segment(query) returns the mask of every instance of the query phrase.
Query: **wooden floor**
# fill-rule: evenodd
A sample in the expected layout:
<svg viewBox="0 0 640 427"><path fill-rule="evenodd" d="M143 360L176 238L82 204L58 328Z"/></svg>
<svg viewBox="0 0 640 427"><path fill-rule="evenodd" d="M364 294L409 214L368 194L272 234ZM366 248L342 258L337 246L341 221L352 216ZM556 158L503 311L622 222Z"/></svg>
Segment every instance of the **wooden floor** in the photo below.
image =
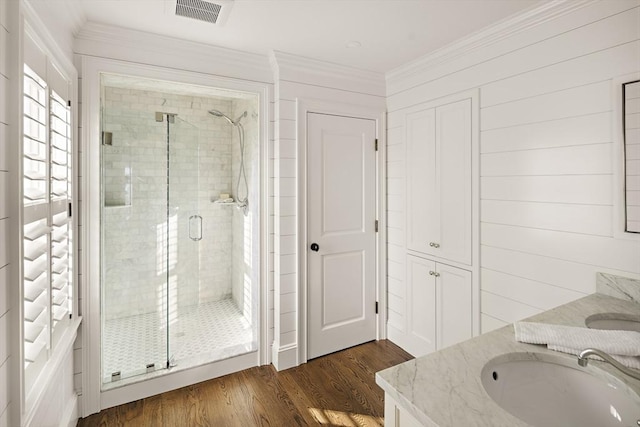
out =
<svg viewBox="0 0 640 427"><path fill-rule="evenodd" d="M365 344L313 360L301 366L280 372L269 366L257 367L134 402L105 410L79 421L78 427L99 426L165 426L169 427L206 426L225 427L276 426L280 427L329 425L336 426L383 426L383 392L375 383L375 372L411 359L410 355L389 341L384 340Z"/></svg>

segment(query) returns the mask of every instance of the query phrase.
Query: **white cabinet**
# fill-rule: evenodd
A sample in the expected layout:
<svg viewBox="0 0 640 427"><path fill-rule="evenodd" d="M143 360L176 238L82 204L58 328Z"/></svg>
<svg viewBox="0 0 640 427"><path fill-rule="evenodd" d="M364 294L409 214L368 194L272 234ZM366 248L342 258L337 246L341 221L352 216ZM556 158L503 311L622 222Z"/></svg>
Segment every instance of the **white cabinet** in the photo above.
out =
<svg viewBox="0 0 640 427"><path fill-rule="evenodd" d="M388 338L415 356L424 355L473 337L479 333L479 278L479 99L477 89L411 107L397 115L395 119L404 125L406 195L405 193L405 239L393 241L393 263L389 262L389 319L387 327ZM405 266L400 258L401 249L404 253Z"/></svg>
<svg viewBox="0 0 640 427"><path fill-rule="evenodd" d="M407 255L407 272L406 281L407 287L406 322L408 339L404 346L407 351L417 357L457 343L472 337L472 293L471 272L466 270L414 256Z"/></svg>
<svg viewBox="0 0 640 427"><path fill-rule="evenodd" d="M407 249L443 259L470 265L472 260L472 167L471 98L406 114L407 175Z"/></svg>
<svg viewBox="0 0 640 427"><path fill-rule="evenodd" d="M384 423L385 427L422 427L423 425L404 408L399 405L388 393L385 393L385 406L384 413L385 421Z"/></svg>

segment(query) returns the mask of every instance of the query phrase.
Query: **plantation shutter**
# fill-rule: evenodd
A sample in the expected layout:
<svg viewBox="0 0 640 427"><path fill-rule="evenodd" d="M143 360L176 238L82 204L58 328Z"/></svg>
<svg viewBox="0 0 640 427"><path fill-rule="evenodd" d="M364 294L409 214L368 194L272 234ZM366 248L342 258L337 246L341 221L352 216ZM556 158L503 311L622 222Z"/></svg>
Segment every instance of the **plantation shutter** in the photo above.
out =
<svg viewBox="0 0 640 427"><path fill-rule="evenodd" d="M24 126L23 153L24 157L23 172L23 207L24 228L23 232L24 310L24 349L25 369L29 372L37 369L31 367L42 365L46 360L46 350L50 347L49 324L49 268L50 226L48 220L48 170L49 154L47 125L48 119L48 99L46 82L25 63L24 70Z"/></svg>
<svg viewBox="0 0 640 427"><path fill-rule="evenodd" d="M69 83L31 39L27 35L24 46L23 109L23 175L22 179L23 221L22 227L23 281L23 326L25 385L28 392L37 379L69 322L73 298L73 245L72 225L70 214L70 206L72 191L72 164L71 109L69 103Z"/></svg>

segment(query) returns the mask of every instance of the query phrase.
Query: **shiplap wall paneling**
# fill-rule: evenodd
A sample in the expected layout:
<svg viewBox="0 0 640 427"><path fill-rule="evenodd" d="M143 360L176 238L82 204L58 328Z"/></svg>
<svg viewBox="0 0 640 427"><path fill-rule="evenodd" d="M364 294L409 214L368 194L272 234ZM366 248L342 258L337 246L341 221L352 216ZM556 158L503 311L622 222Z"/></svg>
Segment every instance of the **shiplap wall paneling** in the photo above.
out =
<svg viewBox="0 0 640 427"><path fill-rule="evenodd" d="M524 201L544 203L562 203L582 205L611 206L612 200L611 189L613 185L611 175L604 174L596 175L567 175L545 176L536 175L530 176L486 176L482 178L481 189L484 201Z"/></svg>
<svg viewBox="0 0 640 427"><path fill-rule="evenodd" d="M640 243L613 237L613 156L611 78L640 70L640 28L637 24L640 2L630 1L592 3L542 22L460 57L422 69L407 67L388 76L388 106L391 117L412 106L473 88L480 88L481 111L480 115L481 255L481 296L483 332L564 303L595 291L595 272L603 271L635 278L640 277ZM402 180L401 173L393 179Z"/></svg>
<svg viewBox="0 0 640 427"><path fill-rule="evenodd" d="M613 46L607 50L489 84L482 88L481 137L482 164L481 221L487 224L516 227L532 234L537 230L545 231L559 243L576 235L599 254L596 236L610 240L613 234L612 185L612 153L610 77L637 68L637 41L631 41L621 46ZM574 257L572 262L563 259L567 256L558 252L557 259L533 246L523 250L528 253L512 252L519 260L515 263L508 248L487 246L488 235L482 234L482 312L494 319L509 322L551 308L595 291L595 271L619 266L579 256ZM627 22L620 32L637 39L639 30L623 19L637 12L630 11L598 23L597 27ZM637 274L637 267L630 264L622 267L622 275ZM584 192L582 185L594 184L593 191ZM508 185L520 182L521 187L507 189ZM618 243L614 253L623 250ZM638 255L638 247L631 251ZM548 272L542 278L540 272Z"/></svg>
<svg viewBox="0 0 640 427"><path fill-rule="evenodd" d="M268 328L268 337L267 342L271 345L274 339L274 274L275 233L274 229L275 213L275 198L274 194L276 146L274 134L278 111L276 109L273 86L269 87L269 98L270 98L268 115L269 127L267 138L268 142L269 155L268 166L268 192L267 196L269 199L268 205L269 211L269 216L266 223L269 228L270 232L268 237L269 241L269 251L267 255L268 269L267 285L268 295Z"/></svg>
<svg viewBox="0 0 640 427"><path fill-rule="evenodd" d="M533 123L544 122L585 115L610 111L610 84L608 80L587 85L563 89L550 93L545 93L522 99L513 100L502 104L486 107L482 107L481 131L499 128L503 128Z"/></svg>
<svg viewBox="0 0 640 427"><path fill-rule="evenodd" d="M607 143L611 141L611 119L609 111L561 119L548 122L534 123L518 126L486 130L482 132L481 154L486 154L506 152L521 150L530 150L548 148L565 148L573 146L577 146ZM576 129L581 129L580 133L576 133Z"/></svg>
<svg viewBox="0 0 640 427"><path fill-rule="evenodd" d="M527 255L536 255L563 262L571 262L581 266L593 266L604 270L615 271L623 276L625 272L630 277L637 277L638 261L640 254L640 250L635 242L604 237L557 231L483 223L481 229L483 246L490 246L523 253ZM591 273L587 271L584 277L590 277L590 282L586 283L579 277L574 278L577 285L587 293L595 292L595 284Z"/></svg>
<svg viewBox="0 0 640 427"><path fill-rule="evenodd" d="M391 112L457 92L490 85L532 71L544 72L545 68L553 66L638 40L637 10L638 0L622 0L617 2L598 2L581 9L532 26L526 31L517 32L511 37L505 37L485 47L472 51L453 60L405 76L398 72L393 74L399 78L387 78L388 108ZM527 96L582 84L585 80L572 83L578 77L568 79L571 83L559 84L552 83L558 77L552 74L551 83L532 80L532 92ZM547 84L555 85L555 89L548 90ZM576 75L591 71L582 69ZM613 67L619 65L614 61ZM482 103L482 108L488 104Z"/></svg>
<svg viewBox="0 0 640 427"><path fill-rule="evenodd" d="M9 322L11 305L10 296L10 275L9 254L10 250L8 246L9 238L9 211L8 207L11 200L9 192L9 168L11 163L8 158L9 152L9 124L6 113L6 108L9 95L7 91L10 87L9 70L9 32L7 2L2 1L0 5L0 352L0 427L7 427L9 423L9 406L10 400L9 369L10 351Z"/></svg>
<svg viewBox="0 0 640 427"><path fill-rule="evenodd" d="M402 341L402 337L406 331L406 296L407 289L405 280L406 264L406 245L405 238L406 232L404 223L394 224L387 224L387 237L387 259L388 318L387 327L388 338L392 341L397 342ZM386 165L387 171L387 213L404 216L406 212L405 160L405 147L403 119L397 115L389 114L387 126L387 161Z"/></svg>
<svg viewBox="0 0 640 427"><path fill-rule="evenodd" d="M296 169L289 166L295 163L297 157L296 138L296 108L295 97L290 95L291 99L284 98L283 89L287 84L280 83L278 87L279 96L275 101L275 142L274 175L275 183L274 194L275 198L274 207L276 225L275 230L275 273L279 282L278 291L274 296L276 300L274 318L278 328L273 332L278 334L276 340L280 347L292 346L296 341L296 310L297 258L296 237L297 233L296 224Z"/></svg>
<svg viewBox="0 0 640 427"><path fill-rule="evenodd" d="M350 90L337 80L330 78L331 72L322 77L314 71L295 64L300 58L295 59L277 53L274 59L277 78L275 85L275 116L274 201L275 230L274 239L274 344L274 359L281 353L281 360L275 362L278 369L295 366L294 353L297 349L299 332L298 303L299 259L307 253L299 253L298 216L299 193L298 182L298 119L297 115L298 111L298 100L330 100L336 103L363 105L384 105L384 96L366 93L359 84Z"/></svg>

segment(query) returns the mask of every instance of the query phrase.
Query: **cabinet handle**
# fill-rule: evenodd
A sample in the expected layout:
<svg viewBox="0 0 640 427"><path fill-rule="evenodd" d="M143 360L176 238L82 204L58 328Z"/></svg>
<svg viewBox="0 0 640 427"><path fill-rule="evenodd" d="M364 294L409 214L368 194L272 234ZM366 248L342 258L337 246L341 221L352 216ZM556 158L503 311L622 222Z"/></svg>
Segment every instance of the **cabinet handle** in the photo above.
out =
<svg viewBox="0 0 640 427"><path fill-rule="evenodd" d="M434 242L430 242L429 245L430 247L439 248L440 246L440 244Z"/></svg>
<svg viewBox="0 0 640 427"><path fill-rule="evenodd" d="M438 277L440 276L440 274L434 271L429 271L429 274L433 276Z"/></svg>

